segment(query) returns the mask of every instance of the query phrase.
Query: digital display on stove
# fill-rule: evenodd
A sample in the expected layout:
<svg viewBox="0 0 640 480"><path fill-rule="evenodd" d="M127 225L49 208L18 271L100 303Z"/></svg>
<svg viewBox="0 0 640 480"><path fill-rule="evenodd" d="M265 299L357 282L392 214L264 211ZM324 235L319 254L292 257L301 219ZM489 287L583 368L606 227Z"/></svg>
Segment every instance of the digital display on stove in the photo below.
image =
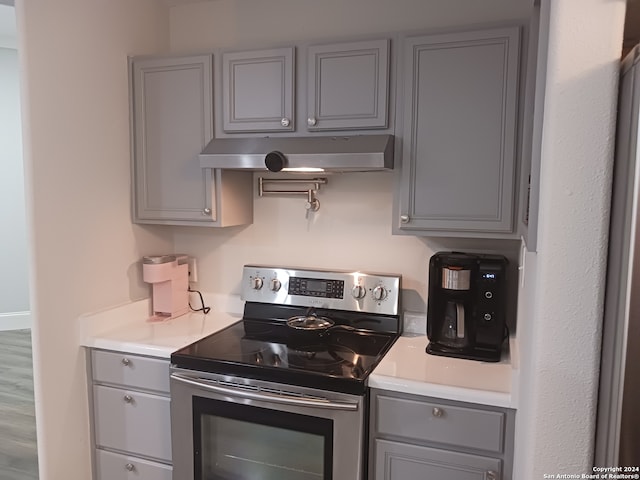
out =
<svg viewBox="0 0 640 480"><path fill-rule="evenodd" d="M317 279L298 277L289 277L289 285L288 294L293 295L297 295L313 297L332 298L342 299L344 296L344 281L340 280L333 280Z"/></svg>
<svg viewBox="0 0 640 480"><path fill-rule="evenodd" d="M321 292L325 292L327 289L327 281L309 280L307 282L307 289L310 291Z"/></svg>

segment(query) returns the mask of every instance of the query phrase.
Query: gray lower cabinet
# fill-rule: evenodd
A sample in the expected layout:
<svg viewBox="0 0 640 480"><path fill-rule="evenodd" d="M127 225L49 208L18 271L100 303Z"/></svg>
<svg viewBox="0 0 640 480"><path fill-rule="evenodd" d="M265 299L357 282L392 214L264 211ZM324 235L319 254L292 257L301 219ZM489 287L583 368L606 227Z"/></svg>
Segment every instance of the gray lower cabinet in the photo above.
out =
<svg viewBox="0 0 640 480"><path fill-rule="evenodd" d="M512 472L515 411L509 409L457 402L428 397L372 389L371 394L369 480L403 480L417 478L428 480L511 480Z"/></svg>
<svg viewBox="0 0 640 480"><path fill-rule="evenodd" d="M310 46L307 51L307 127L308 131L323 130L340 130L382 128L388 127L389 55L390 41L386 39Z"/></svg>
<svg viewBox="0 0 640 480"><path fill-rule="evenodd" d="M295 130L294 111L294 75L295 59L293 47L275 49L226 53L222 54L222 82L223 128L225 132L286 132Z"/></svg>
<svg viewBox="0 0 640 480"><path fill-rule="evenodd" d="M93 454L94 480L170 480L172 473L169 382L169 360L95 349L91 349L89 357L92 443L94 447Z"/></svg>
<svg viewBox="0 0 640 480"><path fill-rule="evenodd" d="M479 456L383 440L375 440L376 463L375 468L375 480L406 480L410 479L441 480L495 480L499 478L502 468L500 459Z"/></svg>
<svg viewBox="0 0 640 480"><path fill-rule="evenodd" d="M394 217L394 233L402 233L435 236L472 236L499 237L514 233L516 221L517 125L520 41L520 27L509 27L459 33L405 37L402 51L403 85L399 90L398 104L403 106L402 170Z"/></svg>
<svg viewBox="0 0 640 480"><path fill-rule="evenodd" d="M132 78L130 96L131 100L133 177L133 219L135 223L204 226L228 226L252 223L253 209L252 175L247 172L227 172L201 168L198 155L213 136L213 107L212 54L174 57L141 57L131 59Z"/></svg>

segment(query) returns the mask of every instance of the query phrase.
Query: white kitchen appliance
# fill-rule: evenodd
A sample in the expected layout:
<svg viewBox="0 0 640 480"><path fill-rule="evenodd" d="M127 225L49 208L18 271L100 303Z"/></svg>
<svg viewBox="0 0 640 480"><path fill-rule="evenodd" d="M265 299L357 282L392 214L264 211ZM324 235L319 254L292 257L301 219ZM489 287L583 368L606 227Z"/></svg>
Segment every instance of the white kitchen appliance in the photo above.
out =
<svg viewBox="0 0 640 480"><path fill-rule="evenodd" d="M143 257L143 281L152 284L152 315L149 320L164 320L178 317L185 314L189 311L188 274L188 255L154 255Z"/></svg>

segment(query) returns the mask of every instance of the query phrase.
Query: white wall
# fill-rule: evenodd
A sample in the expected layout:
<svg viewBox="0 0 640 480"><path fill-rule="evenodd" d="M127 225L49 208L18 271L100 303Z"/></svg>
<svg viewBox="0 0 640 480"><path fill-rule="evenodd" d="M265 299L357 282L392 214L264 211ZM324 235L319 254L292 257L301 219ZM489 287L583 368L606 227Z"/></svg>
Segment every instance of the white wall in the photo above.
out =
<svg viewBox="0 0 640 480"><path fill-rule="evenodd" d="M0 47L15 49L17 48L17 32L15 18L15 8L12 6L0 4Z"/></svg>
<svg viewBox="0 0 640 480"><path fill-rule="evenodd" d="M254 222L251 226L214 231L205 229L176 229L174 236L176 249L197 256L199 263L200 286L203 290L223 293L238 292L242 264L252 263L397 272L403 274L403 287L409 291L405 297L405 309L425 311L428 260L435 251L454 248L502 252L517 262L518 242L461 241L390 235L394 173L334 174L319 194L321 209L309 219L305 219L304 201L297 197L255 197ZM410 0L333 0L318 2L311 0L219 0L171 8L171 50L180 52L199 51L221 47L261 47L307 39L330 40L336 37L401 31L499 21L503 19L526 19L530 12L530 2L494 0L480 3L472 0L459 2Z"/></svg>
<svg viewBox="0 0 640 480"><path fill-rule="evenodd" d="M345 36L394 31L468 25L499 21L504 19L527 18L532 4L532 0L484 0L480 2L473 0L395 0L324 0L320 2L311 0L217 0L175 7L171 11L171 49L178 51L191 51L215 47L245 47L254 48L262 42L290 44L293 40L308 39L329 39L336 36Z"/></svg>
<svg viewBox="0 0 640 480"><path fill-rule="evenodd" d="M549 42L542 152L538 253L526 255L523 311L527 337L522 339L521 406L519 413L520 431L517 438L519 478L540 479L546 473L574 474L591 473L593 451L608 230L608 216L613 153L616 96L625 4L624 0L568 0L561 2L546 0L542 5L549 10Z"/></svg>
<svg viewBox="0 0 640 480"><path fill-rule="evenodd" d="M7 328L14 324L19 315L25 316L29 309L29 299L27 257L27 246L22 149L18 55L16 49L0 48L0 225L2 225L2 247L0 251L0 293L0 330Z"/></svg>
<svg viewBox="0 0 640 480"><path fill-rule="evenodd" d="M132 53L166 51L168 47L168 13L163 4L154 0L97 0L89 2L82 0L37 1L19 0L16 3L23 84L23 107L28 219L31 227L33 333L37 431L41 480L85 480L90 478L89 424L84 352L79 346L77 319L80 314L142 296L149 290L136 277L136 263L143 254L173 249L167 230L137 227L130 223L129 125L127 55Z"/></svg>
<svg viewBox="0 0 640 480"><path fill-rule="evenodd" d="M539 479L546 473L589 473L593 443L606 242L617 67L622 41L624 0L568 0L552 4L541 183L539 253L526 255L521 323L523 350L516 469L514 479ZM417 291L410 299L411 307L425 301L427 260L432 252L449 244L444 241L390 236L392 182L382 174L363 175L352 174L333 179L320 196L323 205L315 222L305 223L299 199L257 199L254 225L218 232L190 229L175 231L176 249L198 255L203 289L219 292L228 292L230 279L236 290L239 269L244 262L279 263L401 271L406 287ZM528 5L511 2L464 2L365 0L317 2L310 0L273 0L261 2L224 0L176 7L171 10L171 48L175 51L204 50L215 47L242 47L388 31L455 26L526 16Z"/></svg>
<svg viewBox="0 0 640 480"><path fill-rule="evenodd" d="M353 173L330 176L318 195L321 205L320 210L305 219L304 197L256 197L254 204L254 222L251 226L230 228L214 231L209 229L189 228L176 229L174 235L176 251L184 251L198 258L199 288L209 292L239 294L243 264L260 264L313 267L331 269L360 269L364 271L399 273L403 275L404 309L420 312L426 311L426 290L429 258L436 251L454 249L466 251L476 250L505 254L511 259L514 267L517 263L518 242L459 239L428 239L411 236L391 236L392 187L394 178L393 173Z"/></svg>
<svg viewBox="0 0 640 480"><path fill-rule="evenodd" d="M78 314L122 301L143 293L135 276L135 261L143 254L172 248L167 229L136 228L129 221L129 170L126 53L150 53L167 48L165 11L151 0L42 1L17 0L22 56L28 217L32 231L32 306L35 313L34 348L41 480L84 480L89 477L88 424L83 357L74 331ZM621 42L623 0L569 0L554 3L542 180L541 227L535 284L529 293L537 315L531 328L531 355L522 366L531 399L524 414L529 419L527 453L518 478L542 478L542 474L562 467L572 474L585 469L590 454L603 267L608 169L611 151L615 45ZM300 199L256 199L256 223L249 227L217 231L205 229L174 229L176 249L199 255L203 289L225 293L244 262L291 263L401 271L407 288L417 290L415 304L424 301L427 260L430 252L440 249L440 241L390 236L391 178L380 173L354 178L352 174L334 178L321 194L322 207L313 224L307 225ZM525 16L528 2L478 1L306 0L222 0L171 8L171 50L182 51L293 40L472 23ZM357 213L343 209L347 198ZM463 11L474 20L460 20ZM334 253L345 245L347 253Z"/></svg>
<svg viewBox="0 0 640 480"><path fill-rule="evenodd" d="M0 293L0 330L31 328L31 314L29 310L29 296L27 254L28 247L26 225L20 106L20 83L18 65L15 10L14 6L0 5L0 178L0 223L3 227L2 249L0 251Z"/></svg>

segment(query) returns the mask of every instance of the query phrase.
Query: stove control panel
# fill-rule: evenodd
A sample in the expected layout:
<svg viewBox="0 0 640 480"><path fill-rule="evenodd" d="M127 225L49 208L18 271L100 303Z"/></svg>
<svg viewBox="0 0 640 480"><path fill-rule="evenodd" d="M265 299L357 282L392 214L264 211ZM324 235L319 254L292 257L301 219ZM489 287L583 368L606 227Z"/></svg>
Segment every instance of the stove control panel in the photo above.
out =
<svg viewBox="0 0 640 480"><path fill-rule="evenodd" d="M242 285L242 297L244 301L303 306L393 315L398 315L400 309L401 275L382 274L342 271L315 270L300 268L291 268L248 265L244 267Z"/></svg>

